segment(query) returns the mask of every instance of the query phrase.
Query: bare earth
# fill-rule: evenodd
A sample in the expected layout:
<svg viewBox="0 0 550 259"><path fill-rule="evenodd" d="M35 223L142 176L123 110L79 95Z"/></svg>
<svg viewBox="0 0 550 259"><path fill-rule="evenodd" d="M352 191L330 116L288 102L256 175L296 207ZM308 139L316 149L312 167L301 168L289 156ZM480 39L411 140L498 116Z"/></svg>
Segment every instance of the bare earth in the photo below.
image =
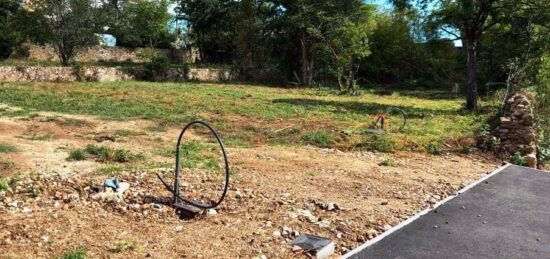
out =
<svg viewBox="0 0 550 259"><path fill-rule="evenodd" d="M309 147L284 147L262 146L247 148L229 148L229 153L233 175L228 198L215 214L205 214L191 220L180 220L168 205L169 192L163 189L153 172L168 172L166 168L154 168L121 172L119 178L132 184L122 201L97 200L91 187L101 184L108 176L95 173L102 164L91 160L72 162L66 160L70 148L81 148L90 143L98 143L93 139L98 135L124 129L144 133L117 138L115 142L106 141L100 144L145 154L147 160L172 163L172 159L157 155L160 148L172 147L179 132L177 128L169 128L167 132L148 132L143 129L154 124L148 121L106 121L91 117L62 115L52 120L51 114L42 113L33 119L0 118L0 142L15 145L19 151L14 153L0 153L0 160L12 160L16 168L0 171L0 177L9 178L19 172L23 174L15 189L0 194L0 254L2 258L49 258L59 256L74 248L85 247L92 258L201 258L250 258L264 255L270 258L294 258L290 244L297 232L318 235L333 239L337 245L337 256L370 239L493 170L499 162L481 155L461 156L450 154L440 156L418 153L385 154L368 152L347 152ZM215 181L199 170L185 170L183 180L187 183L182 190L185 195L200 196L201 192L216 193L216 187L206 188L200 186ZM379 166L380 162L388 158L395 159L397 166ZM28 187L37 186L41 191L37 198L28 194ZM49 140L31 140L26 137L34 135L51 135ZM329 210L323 206L334 202L340 209ZM66 119L78 119L86 122L75 125Z"/></svg>

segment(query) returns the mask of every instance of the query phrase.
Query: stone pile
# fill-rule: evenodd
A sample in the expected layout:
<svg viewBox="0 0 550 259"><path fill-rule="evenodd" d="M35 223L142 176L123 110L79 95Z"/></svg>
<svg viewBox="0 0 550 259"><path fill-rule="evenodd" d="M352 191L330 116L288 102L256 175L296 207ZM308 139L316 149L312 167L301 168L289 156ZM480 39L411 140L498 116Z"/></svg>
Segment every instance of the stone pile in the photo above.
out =
<svg viewBox="0 0 550 259"><path fill-rule="evenodd" d="M516 94L506 101L503 115L500 119L500 124L497 133L500 140L503 151L508 155L512 155L518 152L524 157L528 166L533 168L537 166L536 145L536 135L534 118L531 103L525 95L520 94Z"/></svg>

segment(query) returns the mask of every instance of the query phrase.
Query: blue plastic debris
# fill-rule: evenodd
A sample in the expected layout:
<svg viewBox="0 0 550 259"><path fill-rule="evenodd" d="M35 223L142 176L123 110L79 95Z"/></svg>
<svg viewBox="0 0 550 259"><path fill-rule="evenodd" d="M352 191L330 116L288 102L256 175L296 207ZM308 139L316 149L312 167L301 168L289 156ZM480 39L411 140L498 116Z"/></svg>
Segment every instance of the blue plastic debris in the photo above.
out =
<svg viewBox="0 0 550 259"><path fill-rule="evenodd" d="M114 189L115 191L119 188L118 179L114 178L113 179L109 179L105 180L104 185L106 187L110 187Z"/></svg>

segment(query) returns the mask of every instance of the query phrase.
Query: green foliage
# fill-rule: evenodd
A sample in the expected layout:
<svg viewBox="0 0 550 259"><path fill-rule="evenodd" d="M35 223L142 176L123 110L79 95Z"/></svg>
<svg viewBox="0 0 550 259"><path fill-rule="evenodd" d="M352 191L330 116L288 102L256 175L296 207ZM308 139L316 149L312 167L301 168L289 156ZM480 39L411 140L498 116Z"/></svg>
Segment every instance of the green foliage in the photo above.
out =
<svg viewBox="0 0 550 259"><path fill-rule="evenodd" d="M467 146L465 146L463 147L461 152L464 154L471 154L476 152L479 150L475 147Z"/></svg>
<svg viewBox="0 0 550 259"><path fill-rule="evenodd" d="M8 191L10 188L10 186L8 181L2 178L0 178L0 191Z"/></svg>
<svg viewBox="0 0 550 259"><path fill-rule="evenodd" d="M15 47L19 45L23 40L22 35L14 30L14 21L13 16L21 10L19 2L15 0L0 0L0 60L7 58L11 55Z"/></svg>
<svg viewBox="0 0 550 259"><path fill-rule="evenodd" d="M86 153L96 158L100 162L110 162L125 163L139 159L144 158L140 155L136 155L127 150L121 149L114 149L102 146L98 146L93 144L88 144L85 149Z"/></svg>
<svg viewBox="0 0 550 259"><path fill-rule="evenodd" d="M162 55L157 55L152 58L150 62L146 63L144 67L145 69L145 73L144 75L145 79L152 81L163 80L166 73L166 72L170 66L170 62L168 58L166 56Z"/></svg>
<svg viewBox="0 0 550 259"><path fill-rule="evenodd" d="M60 257L60 259L86 259L88 255L87 249L83 248L79 248L77 249L76 249L69 251Z"/></svg>
<svg viewBox="0 0 550 259"><path fill-rule="evenodd" d="M398 165L398 164L395 160L388 158L386 159L385 159L378 164L379 166L394 167Z"/></svg>
<svg viewBox="0 0 550 259"><path fill-rule="evenodd" d="M117 6L105 6L107 12L111 13L111 18L118 17L117 20L111 21L112 25L110 31L117 39L117 44L121 46L130 47L168 47L173 38L169 31L169 23L172 17L168 12L168 6L170 2L166 0L160 0L156 1L140 1L133 3L125 1L121 3L123 5L121 9Z"/></svg>
<svg viewBox="0 0 550 259"><path fill-rule="evenodd" d="M91 0L30 0L29 4L35 8L35 13L40 16L34 17L40 19L41 29L47 31L49 36L46 41L56 47L57 54L64 65L68 65L74 60L72 60L78 49L98 43L98 38L93 34L99 30L98 25L94 24L94 9Z"/></svg>
<svg viewBox="0 0 550 259"><path fill-rule="evenodd" d="M220 132L228 142L241 146L272 143L283 143L287 145L304 144L303 135L316 127L329 130L337 138L336 133L348 129L357 129L347 132L353 134L347 140L337 142L340 148L352 148L362 141L365 148L369 149L370 136L364 141L360 132L373 119L369 117L390 107L400 107L410 114L406 131L383 136L390 140L394 150L407 150L424 151L424 146L431 142L445 143L463 137L474 137L481 124L491 116L492 109L485 109L478 114L463 112L461 100L444 91L422 91L396 90L394 94L380 94L376 91L363 93L356 97L338 95L338 91L323 89L294 89L274 88L256 85L248 87L236 84L156 83L128 81L130 82L57 84L53 83L16 83L4 84L0 89L3 103L29 110L91 115L114 120L125 120L144 119L159 122L164 131L169 126L180 126L196 118L198 114L212 118L215 125L222 125ZM236 122L232 117L247 117L247 123ZM293 126L274 135L273 131L287 126ZM279 126L281 121L289 121L288 125ZM125 98L119 98L119 92L124 92ZM58 118L55 123L62 123L63 118ZM254 97L243 100L244 95Z"/></svg>
<svg viewBox="0 0 550 259"><path fill-rule="evenodd" d="M510 163L515 164L513 165L525 166L527 163L526 159L520 154L522 153L516 152L515 154L510 157Z"/></svg>
<svg viewBox="0 0 550 259"><path fill-rule="evenodd" d="M86 157L84 151L81 149L74 149L69 152L69 155L67 159L69 161L81 161L86 159Z"/></svg>
<svg viewBox="0 0 550 259"><path fill-rule="evenodd" d="M482 149L487 150L491 150L493 151L500 146L500 141L497 137L492 135L490 125L486 124L484 124L479 128L477 136L478 140L478 146Z"/></svg>
<svg viewBox="0 0 550 259"><path fill-rule="evenodd" d="M440 155L441 153L441 147L440 143L432 142L433 143L428 143L425 148L430 154L435 155Z"/></svg>
<svg viewBox="0 0 550 259"><path fill-rule="evenodd" d="M328 132L321 130L317 131L315 131L306 133L304 136L304 141L309 144L315 145L321 147L327 147L331 146L332 143L333 145L334 140L333 136Z"/></svg>
<svg viewBox="0 0 550 259"><path fill-rule="evenodd" d="M538 83L536 87L536 93L534 106L535 114L535 119L537 120L538 134L538 138L539 160L542 165L550 161L550 53L546 53L541 59L541 66L537 78Z"/></svg>
<svg viewBox="0 0 550 259"><path fill-rule="evenodd" d="M380 135L375 134L368 136L364 143L360 143L359 147L363 147L371 151L377 151L387 153L391 153L395 151L395 147L394 146L395 144L393 140L389 138L385 135Z"/></svg>
<svg viewBox="0 0 550 259"><path fill-rule="evenodd" d="M0 153L10 153L15 152L18 150L13 146L8 144L2 143L0 141Z"/></svg>

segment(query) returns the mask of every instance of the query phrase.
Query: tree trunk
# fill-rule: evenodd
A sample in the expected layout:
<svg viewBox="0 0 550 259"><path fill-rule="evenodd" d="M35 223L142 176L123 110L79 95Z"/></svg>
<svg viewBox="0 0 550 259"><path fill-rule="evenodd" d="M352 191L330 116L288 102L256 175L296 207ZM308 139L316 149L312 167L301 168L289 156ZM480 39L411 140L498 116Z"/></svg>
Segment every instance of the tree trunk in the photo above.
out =
<svg viewBox="0 0 550 259"><path fill-rule="evenodd" d="M467 100L466 104L466 108L471 111L477 111L478 107L478 92L476 78L477 53L477 40L470 37L466 38L467 50L467 94L466 98Z"/></svg>
<svg viewBox="0 0 550 259"><path fill-rule="evenodd" d="M301 77L302 83L301 81L302 86L310 86L312 85L313 77L313 58L309 51L304 34L303 35L302 33L300 41L301 49L302 58L301 56L302 70L302 79Z"/></svg>

